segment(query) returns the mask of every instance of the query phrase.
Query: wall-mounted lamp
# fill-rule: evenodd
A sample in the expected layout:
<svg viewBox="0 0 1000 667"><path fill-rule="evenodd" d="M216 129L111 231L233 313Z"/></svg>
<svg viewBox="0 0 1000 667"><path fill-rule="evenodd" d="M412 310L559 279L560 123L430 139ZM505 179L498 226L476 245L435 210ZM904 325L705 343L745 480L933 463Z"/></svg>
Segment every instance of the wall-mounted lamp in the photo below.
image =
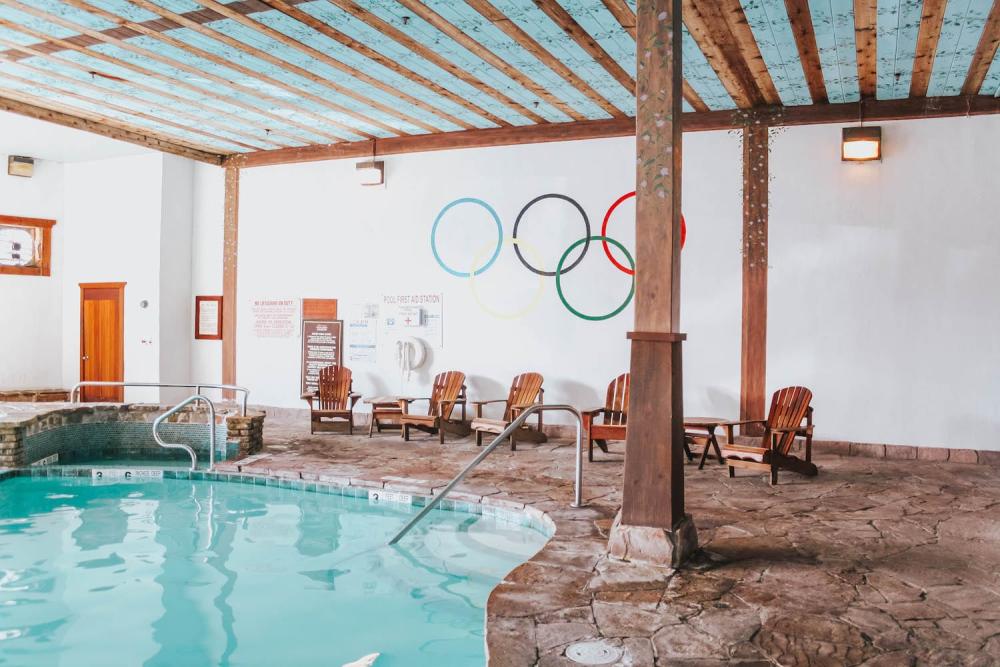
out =
<svg viewBox="0 0 1000 667"><path fill-rule="evenodd" d="M844 127L842 135L842 161L858 162L882 160L882 142L881 127L877 126L863 127Z"/></svg>
<svg viewBox="0 0 1000 667"><path fill-rule="evenodd" d="M8 175L29 178L33 177L34 159L29 157L17 156L8 156Z"/></svg>
<svg viewBox="0 0 1000 667"><path fill-rule="evenodd" d="M376 160L370 160L355 164L360 184L364 186L376 186L384 184L384 161Z"/></svg>

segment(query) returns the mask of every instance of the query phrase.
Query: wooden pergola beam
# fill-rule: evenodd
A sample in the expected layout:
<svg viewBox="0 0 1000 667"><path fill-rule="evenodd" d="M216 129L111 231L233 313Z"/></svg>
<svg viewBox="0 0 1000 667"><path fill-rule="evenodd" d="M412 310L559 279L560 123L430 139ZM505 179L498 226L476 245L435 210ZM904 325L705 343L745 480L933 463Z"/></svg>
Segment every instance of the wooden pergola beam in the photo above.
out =
<svg viewBox="0 0 1000 667"><path fill-rule="evenodd" d="M321 20L284 0L260 0L271 8L308 27L327 38L390 70L396 74L477 115L499 126L510 126L509 122L421 74L403 65L361 42L352 38ZM472 124L462 121L457 124L461 127L471 128ZM439 108L437 114L445 114Z"/></svg>
<svg viewBox="0 0 1000 667"><path fill-rule="evenodd" d="M987 19L967 74L967 77L962 90L962 95L975 95L979 93L1000 46L1000 0L995 0Z"/></svg>
<svg viewBox="0 0 1000 667"><path fill-rule="evenodd" d="M484 93L499 100L508 107L536 123L543 123L547 122L544 118L487 81L479 79L462 67L446 59L432 49L421 43L393 25L351 0L327 0L332 4L405 47L417 55ZM305 0L293 0L299 2Z"/></svg>
<svg viewBox="0 0 1000 667"><path fill-rule="evenodd" d="M808 0L785 0L785 4L807 85L809 89L813 104L827 103L828 99L828 93L826 87L816 38Z"/></svg>
<svg viewBox="0 0 1000 667"><path fill-rule="evenodd" d="M912 73L909 97L922 97L926 96L932 72L944 18L947 0L923 0L921 20L919 27Z"/></svg>
<svg viewBox="0 0 1000 667"><path fill-rule="evenodd" d="M491 65L516 82L525 89L576 121L585 121L585 116L519 70L501 58L418 0L397 0L401 5L485 62Z"/></svg>
<svg viewBox="0 0 1000 667"><path fill-rule="evenodd" d="M636 37L636 18L634 13L628 3L624 0L602 0L605 7L614 17L626 32L634 38Z"/></svg>
<svg viewBox="0 0 1000 667"><path fill-rule="evenodd" d="M50 107L57 105L30 99L30 96L8 93L0 97L0 110L81 130L163 152L210 164L221 165L224 156L190 148L152 136L139 130L106 118L98 117L76 109L70 113Z"/></svg>
<svg viewBox="0 0 1000 667"><path fill-rule="evenodd" d="M859 88L862 99L875 97L876 91L877 61L877 0L854 0L853 4L854 8L856 55L858 71Z"/></svg>
<svg viewBox="0 0 1000 667"><path fill-rule="evenodd" d="M754 83L760 92L764 104L781 104L781 100L762 55L740 0L716 0L718 4L718 13L725 21L738 49L738 54L731 55L732 58L741 58L746 65L753 78ZM716 35L716 39L725 39L725 33L720 26L720 30ZM704 8L705 4L701 1L700 5Z"/></svg>
<svg viewBox="0 0 1000 667"><path fill-rule="evenodd" d="M769 129L767 125L750 122L743 129L743 177L742 273L741 368L740 421L761 420L765 418L767 303L768 245ZM745 435L760 435L762 430L756 427L745 427L740 430Z"/></svg>
<svg viewBox="0 0 1000 667"><path fill-rule="evenodd" d="M467 4L484 17L547 67L595 103L613 118L623 118L628 116L615 106L560 60L546 49L502 12L497 9L489 0L466 0Z"/></svg>
<svg viewBox="0 0 1000 667"><path fill-rule="evenodd" d="M569 37L604 69L613 78L628 91L634 91L636 86L635 80L575 19L557 0L534 0L536 6L543 12Z"/></svg>
<svg viewBox="0 0 1000 667"><path fill-rule="evenodd" d="M234 166L226 166L224 180L223 270L222 339L222 383L234 385L236 381L237 279L238 255L238 230L240 169ZM227 392L227 398L233 398L232 392Z"/></svg>
<svg viewBox="0 0 1000 667"><path fill-rule="evenodd" d="M1000 114L1000 98L981 96L959 96L918 99L884 100L864 100L856 103L815 105L794 107L764 107L754 110L690 112L682 114L682 130L688 132L741 129L749 122L759 121L771 127L854 122L861 116L867 121L881 121ZM445 150L629 136L635 136L635 121L627 118L504 128L498 128L381 139L377 143L378 155L386 155ZM344 142L336 144L300 147L234 155L227 157L227 164L250 167L303 162L366 157L372 154L372 142Z"/></svg>
<svg viewBox="0 0 1000 667"><path fill-rule="evenodd" d="M718 76L721 82L738 107L745 109L763 105L776 103L776 99L768 100L758 85L756 77L742 51L748 44L742 44L731 29L717 0L683 0L684 22L693 38Z"/></svg>

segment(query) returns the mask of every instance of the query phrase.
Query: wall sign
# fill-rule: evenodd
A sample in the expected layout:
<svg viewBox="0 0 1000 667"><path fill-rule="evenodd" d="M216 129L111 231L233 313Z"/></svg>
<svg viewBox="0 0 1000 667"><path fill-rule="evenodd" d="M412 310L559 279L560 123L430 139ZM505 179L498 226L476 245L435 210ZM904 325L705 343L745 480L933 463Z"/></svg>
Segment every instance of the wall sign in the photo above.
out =
<svg viewBox="0 0 1000 667"><path fill-rule="evenodd" d="M195 296L195 340L221 340L223 336L222 329L222 308L223 296Z"/></svg>
<svg viewBox="0 0 1000 667"><path fill-rule="evenodd" d="M300 316L301 304L300 299L275 299L260 298L252 300L251 307L254 335L261 338L289 338L297 335Z"/></svg>
<svg viewBox="0 0 1000 667"><path fill-rule="evenodd" d="M348 308L347 325L347 357L348 365L352 367L359 364L375 365L377 361L377 336L379 308L377 303L351 303Z"/></svg>
<svg viewBox="0 0 1000 667"><path fill-rule="evenodd" d="M402 294L383 295L380 313L384 335L383 340L391 344L401 337L419 337L435 348L443 348L443 296L439 293L410 293Z"/></svg>
<svg viewBox="0 0 1000 667"><path fill-rule="evenodd" d="M339 320L302 320L301 390L302 394L311 394L317 391L319 386L319 374L322 369L332 365L341 365L341 358L343 322Z"/></svg>

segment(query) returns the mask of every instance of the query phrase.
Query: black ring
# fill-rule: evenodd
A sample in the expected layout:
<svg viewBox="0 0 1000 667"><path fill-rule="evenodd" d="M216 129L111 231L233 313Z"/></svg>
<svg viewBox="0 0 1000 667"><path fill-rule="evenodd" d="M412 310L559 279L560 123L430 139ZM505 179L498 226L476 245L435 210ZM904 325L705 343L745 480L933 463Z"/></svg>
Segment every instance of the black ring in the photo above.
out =
<svg viewBox="0 0 1000 667"><path fill-rule="evenodd" d="M561 194L551 193L539 196L527 203L521 210L516 219L513 229L512 238L516 240L519 225L523 216L531 206L544 199L553 198L561 199L570 203L578 210L583 219L585 227L587 240L579 257L572 263L563 269L559 275L563 275L577 266L583 259L589 248L591 232L589 220L585 211L574 199ZM519 261L530 271L539 275L551 277L556 276L556 271L549 272L538 269L529 264L522 254L519 246L515 243L514 248Z"/></svg>

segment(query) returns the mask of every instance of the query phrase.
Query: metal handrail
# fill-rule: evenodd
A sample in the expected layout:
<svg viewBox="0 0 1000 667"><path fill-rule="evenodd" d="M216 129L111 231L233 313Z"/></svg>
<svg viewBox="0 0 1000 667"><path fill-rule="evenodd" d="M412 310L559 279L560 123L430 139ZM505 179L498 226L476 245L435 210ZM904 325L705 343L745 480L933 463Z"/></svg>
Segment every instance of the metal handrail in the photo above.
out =
<svg viewBox="0 0 1000 667"><path fill-rule="evenodd" d="M233 385L200 383L194 384L159 383L139 382L104 381L80 381L70 390L70 402L75 403L79 402L81 387L89 386L142 387L171 388L186 388L195 389L195 394L200 396L202 389L214 389L238 391L243 393L241 404L242 416L246 416L249 390L244 387Z"/></svg>
<svg viewBox="0 0 1000 667"><path fill-rule="evenodd" d="M571 412L577 418L576 429L576 451L575 490L574 501L571 506L575 508L582 508L582 416L579 410L573 406L561 404L546 405L542 404L535 404L528 407L506 428L463 470L389 541L388 545L394 545L433 509L466 477L468 473L488 456L497 446L517 429L521 427L529 416L536 412L555 410Z"/></svg>
<svg viewBox="0 0 1000 667"><path fill-rule="evenodd" d="M181 443L167 443L159 436L158 429L167 418L193 402L202 401L208 406L209 414L209 439L210 443L208 471L214 470L214 463L216 440L215 408L213 402L205 396L196 394L189 397L155 419L152 430L154 440L163 448L184 449L190 455L192 463L191 470L197 470L197 455L189 445Z"/></svg>

